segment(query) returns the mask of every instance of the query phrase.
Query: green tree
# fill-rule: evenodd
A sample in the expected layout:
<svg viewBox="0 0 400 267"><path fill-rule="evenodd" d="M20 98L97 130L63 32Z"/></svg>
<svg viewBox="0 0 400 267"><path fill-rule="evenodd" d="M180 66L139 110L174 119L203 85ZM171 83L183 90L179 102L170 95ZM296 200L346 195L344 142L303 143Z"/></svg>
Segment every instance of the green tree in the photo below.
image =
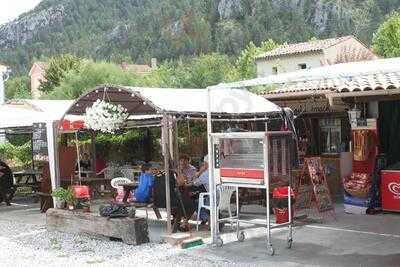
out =
<svg viewBox="0 0 400 267"><path fill-rule="evenodd" d="M241 52L236 62L236 68L240 78L242 79L255 78L256 74L255 60L257 56L261 54L269 51L280 46L271 39L268 40L261 43L260 47L258 47L251 41L246 48Z"/></svg>
<svg viewBox="0 0 400 267"><path fill-rule="evenodd" d="M372 45L373 50L379 55L385 57L400 57L400 12L395 12L379 27L373 38Z"/></svg>
<svg viewBox="0 0 400 267"><path fill-rule="evenodd" d="M184 86L188 88L205 88L208 86L215 85L219 83L231 80L230 77L235 76L234 72L234 67L227 56L216 53L213 53L208 55L204 55L194 59L193 63L187 67L187 79L182 81Z"/></svg>
<svg viewBox="0 0 400 267"><path fill-rule="evenodd" d="M174 61L168 61L163 64L156 70L146 77L144 84L148 86L183 88L205 88L208 86L215 85L222 82L236 80L238 76L235 69L228 56L216 53L204 55L192 59L186 62L182 60Z"/></svg>
<svg viewBox="0 0 400 267"><path fill-rule="evenodd" d="M5 94L7 99L27 99L31 98L31 94L29 82L29 78L26 76L19 76L12 78L8 79L5 83Z"/></svg>
<svg viewBox="0 0 400 267"><path fill-rule="evenodd" d="M68 55L59 55L50 59L49 65L46 71L44 76L44 80L41 84L39 90L46 92L52 91L55 87L59 86L61 81L70 70L78 71L81 64L81 59L75 56L66 54Z"/></svg>
<svg viewBox="0 0 400 267"><path fill-rule="evenodd" d="M89 60L85 60L81 62L81 67L78 69L72 69L64 75L59 84L53 91L48 92L42 97L49 99L76 99L84 93L101 84L112 84L130 86L137 86L142 85L142 79L136 74L132 72L123 70L117 65L111 63L101 62L96 62Z"/></svg>

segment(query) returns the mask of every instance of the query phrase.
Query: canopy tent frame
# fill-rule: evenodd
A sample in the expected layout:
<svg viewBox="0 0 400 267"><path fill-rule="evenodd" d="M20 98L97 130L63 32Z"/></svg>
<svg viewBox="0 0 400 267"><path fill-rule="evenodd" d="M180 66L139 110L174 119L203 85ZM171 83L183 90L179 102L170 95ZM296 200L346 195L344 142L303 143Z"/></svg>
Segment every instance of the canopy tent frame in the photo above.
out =
<svg viewBox="0 0 400 267"><path fill-rule="evenodd" d="M63 119L71 115L84 115L86 108L90 106L98 99L102 99L105 91L107 91L108 101L115 104L119 104L125 107L130 115L144 116L136 127L134 123L129 128L150 127L161 127L162 145L163 150L166 185L167 227L167 232L171 233L172 228L171 221L170 178L170 169L177 167L178 160L177 121L184 119L207 119L207 124L213 119L220 121L243 121L266 120L272 115L279 115L283 112L278 106L261 97L242 89L222 89L218 91L214 90L210 95L209 89L176 89L128 87L109 85L101 85L88 92L73 102L70 107L60 119L47 121L47 134L51 182L53 190L60 185L60 180L57 135L62 132L59 127ZM215 230L215 221L211 228Z"/></svg>

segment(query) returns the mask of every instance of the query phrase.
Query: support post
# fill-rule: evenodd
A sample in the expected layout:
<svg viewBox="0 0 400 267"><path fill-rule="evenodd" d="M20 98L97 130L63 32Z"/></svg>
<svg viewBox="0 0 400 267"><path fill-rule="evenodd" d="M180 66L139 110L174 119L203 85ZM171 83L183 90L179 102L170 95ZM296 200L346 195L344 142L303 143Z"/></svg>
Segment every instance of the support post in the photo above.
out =
<svg viewBox="0 0 400 267"><path fill-rule="evenodd" d="M91 139L91 170L96 176L96 136L95 132L91 131L89 132Z"/></svg>
<svg viewBox="0 0 400 267"><path fill-rule="evenodd" d="M178 129L177 122L175 118L169 117L169 131L168 129L169 137L169 148L170 158L174 165L170 167L177 169L178 169L179 154L178 147Z"/></svg>
<svg viewBox="0 0 400 267"><path fill-rule="evenodd" d="M166 198L167 220L167 234L172 234L171 215L171 208L170 187L170 168L169 163L170 159L169 146L169 132L168 134L169 128L169 119L168 117L165 113L162 120L162 148L164 159L165 178L166 194Z"/></svg>
<svg viewBox="0 0 400 267"><path fill-rule="evenodd" d="M210 204L210 216L211 232L212 244L216 244L217 240L217 225L216 202L216 189L214 177L214 156L212 144L212 128L211 105L211 96L210 96L212 88L207 86L207 132L208 152L209 166L208 170L209 174L209 182Z"/></svg>
<svg viewBox="0 0 400 267"><path fill-rule="evenodd" d="M50 122L46 122L48 153L50 174L52 190L54 190L60 185L59 164L57 137L58 133L58 121L48 121ZM53 203L55 207L56 206L56 202L54 197L53 199Z"/></svg>

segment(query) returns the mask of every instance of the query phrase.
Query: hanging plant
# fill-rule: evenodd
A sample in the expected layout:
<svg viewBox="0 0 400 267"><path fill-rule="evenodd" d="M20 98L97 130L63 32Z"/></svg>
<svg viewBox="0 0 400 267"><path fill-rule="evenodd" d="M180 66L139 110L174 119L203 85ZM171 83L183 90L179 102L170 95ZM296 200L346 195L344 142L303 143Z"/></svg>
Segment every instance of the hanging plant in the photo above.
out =
<svg viewBox="0 0 400 267"><path fill-rule="evenodd" d="M113 133L117 130L121 128L124 124L129 115L126 109L120 105L116 105L103 100L98 99L91 107L86 108L85 125L91 129L100 131L104 133Z"/></svg>

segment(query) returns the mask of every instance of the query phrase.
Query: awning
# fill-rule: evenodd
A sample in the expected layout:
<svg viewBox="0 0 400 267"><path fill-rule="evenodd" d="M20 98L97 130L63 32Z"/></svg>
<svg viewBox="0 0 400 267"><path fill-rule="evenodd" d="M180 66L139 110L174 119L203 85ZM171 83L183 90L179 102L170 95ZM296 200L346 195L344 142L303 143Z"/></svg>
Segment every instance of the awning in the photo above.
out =
<svg viewBox="0 0 400 267"><path fill-rule="evenodd" d="M398 72L400 71L400 58L391 58L387 59L382 59L344 63L331 65L292 72L275 75L236 82L221 84L218 86L226 88L240 88L253 86L276 85L282 85L292 83L312 81L316 81L325 79L346 78L358 76L383 73Z"/></svg>
<svg viewBox="0 0 400 267"><path fill-rule="evenodd" d="M184 116L204 117L207 112L207 89L181 89L159 88L145 88L103 85L96 88L79 98L66 113L68 115L84 115L86 108L91 106L97 99L104 99L115 104L119 104L126 108L130 115L153 115L166 113L171 115ZM281 112L281 108L263 97L250 92L244 89L220 89L216 90L211 90L211 111L214 116L225 117L239 116L242 117L253 117L258 116L263 117L268 114Z"/></svg>
<svg viewBox="0 0 400 267"><path fill-rule="evenodd" d="M334 93L359 92L377 90L388 90L400 88L400 71L395 72L377 73L344 77L340 77L317 80L299 82L285 85L275 90L271 91L266 94L266 98L277 98L281 95L290 94L294 96L302 94L305 95L310 95Z"/></svg>
<svg viewBox="0 0 400 267"><path fill-rule="evenodd" d="M31 127L35 123L42 123L49 122L61 119L61 118L71 105L74 102L70 100L18 100L0 106L0 118L2 118L0 121L0 129L14 128L18 128Z"/></svg>

